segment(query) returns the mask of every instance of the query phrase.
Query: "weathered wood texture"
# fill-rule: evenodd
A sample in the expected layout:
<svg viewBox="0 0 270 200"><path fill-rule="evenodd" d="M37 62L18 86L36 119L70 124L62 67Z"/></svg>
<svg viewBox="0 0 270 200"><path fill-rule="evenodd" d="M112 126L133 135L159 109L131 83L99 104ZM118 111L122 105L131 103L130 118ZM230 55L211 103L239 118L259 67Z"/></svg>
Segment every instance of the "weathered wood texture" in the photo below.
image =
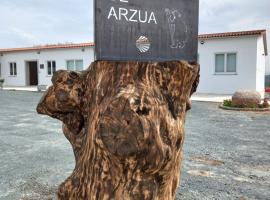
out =
<svg viewBox="0 0 270 200"><path fill-rule="evenodd" d="M182 156L182 148L184 140L184 127L186 112L190 107L189 98L196 89L199 81L199 67L195 64L190 64L182 61L157 63L96 61L86 71L80 74L74 72L60 71L56 72L52 79L53 84L41 100L37 108L38 113L45 114L63 121L63 132L73 147L76 163L75 169L69 178L58 188L58 200L105 200L109 199L122 200L171 200L175 198L175 194L179 181Z"/></svg>

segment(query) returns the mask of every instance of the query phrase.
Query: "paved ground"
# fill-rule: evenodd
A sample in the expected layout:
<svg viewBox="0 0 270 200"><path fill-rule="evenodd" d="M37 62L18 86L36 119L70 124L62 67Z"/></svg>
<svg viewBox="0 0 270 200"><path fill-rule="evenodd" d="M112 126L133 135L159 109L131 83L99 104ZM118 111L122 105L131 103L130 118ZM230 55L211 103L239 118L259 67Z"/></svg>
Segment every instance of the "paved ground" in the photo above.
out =
<svg viewBox="0 0 270 200"><path fill-rule="evenodd" d="M270 113L245 113L219 110L216 103L208 103L194 102L192 111L188 115L186 127L185 157L183 167L182 183L177 195L177 199L192 200L226 200L236 199L243 200L256 199L263 200L270 199L270 125ZM42 93L11 91L0 91L0 200L47 200L54 199L54 193L58 185L73 171L74 161L70 145L61 133L61 123L45 116L40 116L35 113L35 107Z"/></svg>
<svg viewBox="0 0 270 200"><path fill-rule="evenodd" d="M210 102L218 102L220 103L224 101L232 98L232 95L228 94L208 94L196 93L191 97L192 101ZM38 91L37 86L6 86L2 89L12 91L32 91L30 92ZM270 93L265 93L264 99L265 98L266 98L270 99ZM44 90L44 85L42 88L42 92ZM50 86L45 86L46 87L48 88Z"/></svg>
<svg viewBox="0 0 270 200"><path fill-rule="evenodd" d="M209 94L199 94L197 93L192 96L192 100L196 101L211 102L222 102L226 99L231 99L231 95L227 95ZM38 91L37 86L6 86L5 85L4 90L17 91L32 91L30 92Z"/></svg>

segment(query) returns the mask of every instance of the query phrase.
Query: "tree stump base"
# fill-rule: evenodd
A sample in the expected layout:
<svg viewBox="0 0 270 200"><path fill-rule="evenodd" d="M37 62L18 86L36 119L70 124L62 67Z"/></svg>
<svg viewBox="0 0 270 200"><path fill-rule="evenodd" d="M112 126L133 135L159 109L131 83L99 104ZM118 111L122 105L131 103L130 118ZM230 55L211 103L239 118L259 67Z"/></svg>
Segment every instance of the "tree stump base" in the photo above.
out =
<svg viewBox="0 0 270 200"><path fill-rule="evenodd" d="M59 200L169 200L173 200L179 183L182 157L182 150L184 139L184 127L186 112L190 107L190 95L196 91L199 80L199 66L182 61L153 63L141 62L121 62L97 61L92 63L88 70L81 73L62 71L57 71L52 78L53 84L42 98L37 108L38 113L48 115L63 121L63 132L73 147L76 163L74 171L68 179L60 185L57 196Z"/></svg>

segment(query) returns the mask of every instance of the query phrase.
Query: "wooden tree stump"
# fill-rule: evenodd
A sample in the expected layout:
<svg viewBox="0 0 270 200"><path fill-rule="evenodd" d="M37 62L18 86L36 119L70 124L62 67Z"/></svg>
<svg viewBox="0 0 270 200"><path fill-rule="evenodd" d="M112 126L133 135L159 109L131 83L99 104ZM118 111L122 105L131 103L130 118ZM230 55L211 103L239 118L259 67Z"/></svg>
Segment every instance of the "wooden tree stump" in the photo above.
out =
<svg viewBox="0 0 270 200"><path fill-rule="evenodd" d="M68 179L60 185L58 192L58 200L170 200L174 199L179 180L182 157L182 148L184 140L184 127L186 112L190 107L189 98L196 89L199 81L199 66L181 61L153 63L96 61L85 71L80 74L75 72L61 71L56 72L52 79L53 84L44 95L37 108L38 113L48 115L63 121L63 132L73 147L76 164L74 171Z"/></svg>

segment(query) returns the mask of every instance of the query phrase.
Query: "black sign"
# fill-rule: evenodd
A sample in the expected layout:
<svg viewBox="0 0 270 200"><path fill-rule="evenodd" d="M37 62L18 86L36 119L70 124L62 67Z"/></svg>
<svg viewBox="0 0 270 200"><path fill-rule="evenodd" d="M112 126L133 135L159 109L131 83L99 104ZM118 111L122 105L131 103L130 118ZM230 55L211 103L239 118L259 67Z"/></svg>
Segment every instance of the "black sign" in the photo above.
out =
<svg viewBox="0 0 270 200"><path fill-rule="evenodd" d="M178 60L197 61L197 49L199 0L95 0L95 55L97 60L116 60L153 61L161 61Z"/></svg>

